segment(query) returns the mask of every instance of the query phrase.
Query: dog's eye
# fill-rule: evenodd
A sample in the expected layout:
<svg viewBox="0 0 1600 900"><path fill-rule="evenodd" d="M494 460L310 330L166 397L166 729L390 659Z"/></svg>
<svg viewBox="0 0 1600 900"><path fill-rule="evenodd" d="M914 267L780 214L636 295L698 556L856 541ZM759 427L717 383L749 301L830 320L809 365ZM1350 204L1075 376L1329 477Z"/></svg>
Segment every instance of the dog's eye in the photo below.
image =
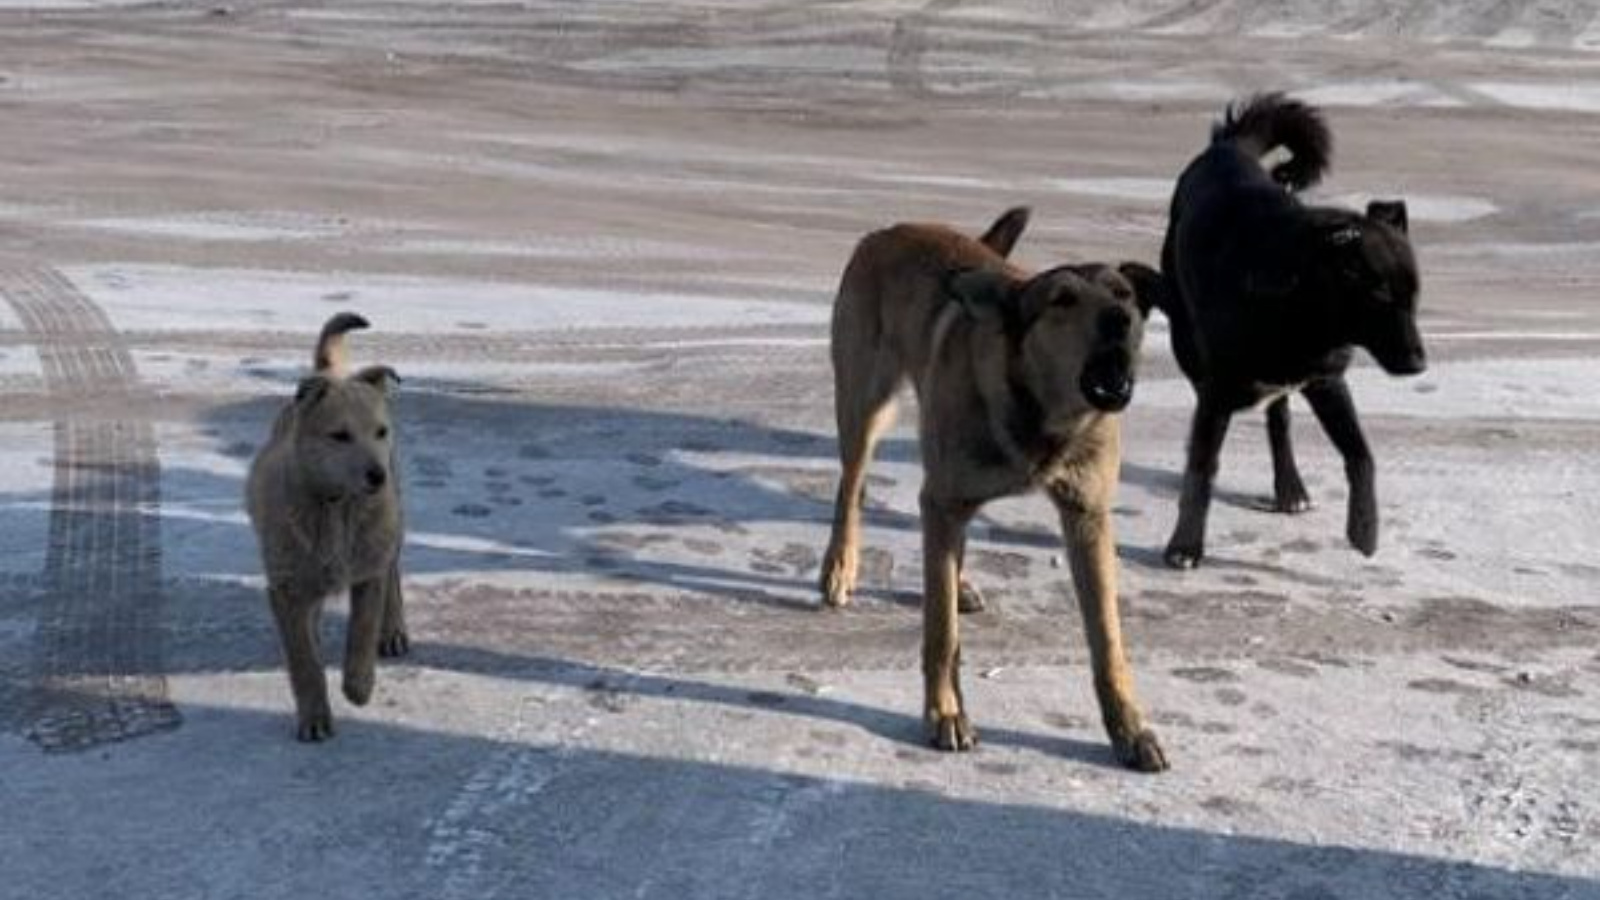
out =
<svg viewBox="0 0 1600 900"><path fill-rule="evenodd" d="M350 443L353 439L352 433L347 429L340 429L329 434L331 440L341 443Z"/></svg>
<svg viewBox="0 0 1600 900"><path fill-rule="evenodd" d="M376 435L377 439L382 440L386 439L389 434L389 429L385 426L380 426L377 430Z"/></svg>

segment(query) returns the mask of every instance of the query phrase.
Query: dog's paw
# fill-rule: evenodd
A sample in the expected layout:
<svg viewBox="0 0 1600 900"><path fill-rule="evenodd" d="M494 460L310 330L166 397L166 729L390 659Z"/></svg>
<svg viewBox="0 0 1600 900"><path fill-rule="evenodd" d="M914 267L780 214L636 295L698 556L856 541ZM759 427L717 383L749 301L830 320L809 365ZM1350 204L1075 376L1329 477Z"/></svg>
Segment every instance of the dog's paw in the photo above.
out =
<svg viewBox="0 0 1600 900"><path fill-rule="evenodd" d="M1176 543L1171 543L1167 547L1163 555L1164 562L1171 568L1182 570L1187 570L1197 568L1203 556L1203 549L1198 545L1187 545Z"/></svg>
<svg viewBox="0 0 1600 900"><path fill-rule="evenodd" d="M374 689L375 678L370 674L354 675L347 673L342 680L342 692L351 703L357 706L364 706L369 702Z"/></svg>
<svg viewBox="0 0 1600 900"><path fill-rule="evenodd" d="M987 602L983 593L968 581L962 580L959 585L957 604L959 612L964 614L984 612L987 608Z"/></svg>
<svg viewBox="0 0 1600 900"><path fill-rule="evenodd" d="M845 571L845 567L831 558L824 562L820 586L823 602L826 607L836 609L846 607L851 603L855 580Z"/></svg>
<svg viewBox="0 0 1600 900"><path fill-rule="evenodd" d="M928 741L934 747L940 750L950 752L962 752L974 749L978 743L977 731L964 713L945 715L930 711L925 717Z"/></svg>
<svg viewBox="0 0 1600 900"><path fill-rule="evenodd" d="M1159 741L1153 731L1146 729L1138 732L1130 738L1114 739L1113 748L1118 762L1125 767L1139 772L1154 773L1168 770L1170 765Z"/></svg>
<svg viewBox="0 0 1600 900"><path fill-rule="evenodd" d="M306 743L313 743L325 741L333 737L334 731L331 714L327 710L300 717L297 727L297 740Z"/></svg>
<svg viewBox="0 0 1600 900"><path fill-rule="evenodd" d="M1350 544L1364 555L1370 557L1376 553L1379 541L1379 530L1378 521L1375 511L1367 513L1352 509L1347 524L1347 538Z"/></svg>
<svg viewBox="0 0 1600 900"><path fill-rule="evenodd" d="M1274 497L1271 502L1270 509L1274 512L1292 515L1303 513L1313 509L1314 505L1305 487L1301 484L1275 487Z"/></svg>
<svg viewBox="0 0 1600 900"><path fill-rule="evenodd" d="M406 655L410 649L408 633L402 629L381 637L378 649L379 655L384 658L394 658Z"/></svg>

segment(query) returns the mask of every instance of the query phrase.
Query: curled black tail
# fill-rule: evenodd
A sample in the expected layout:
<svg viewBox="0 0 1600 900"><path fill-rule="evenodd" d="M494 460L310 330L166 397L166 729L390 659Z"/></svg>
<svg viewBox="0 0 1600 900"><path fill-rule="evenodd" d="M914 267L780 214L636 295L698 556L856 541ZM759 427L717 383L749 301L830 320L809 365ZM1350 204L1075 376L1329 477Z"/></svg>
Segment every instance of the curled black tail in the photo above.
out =
<svg viewBox="0 0 1600 900"><path fill-rule="evenodd" d="M1332 136L1320 112L1314 107L1276 92L1255 95L1241 103L1230 104L1222 121L1213 126L1212 143L1232 142L1259 159L1281 146L1290 151L1291 159L1274 165L1270 174L1275 181L1297 191L1315 185L1331 166Z"/></svg>

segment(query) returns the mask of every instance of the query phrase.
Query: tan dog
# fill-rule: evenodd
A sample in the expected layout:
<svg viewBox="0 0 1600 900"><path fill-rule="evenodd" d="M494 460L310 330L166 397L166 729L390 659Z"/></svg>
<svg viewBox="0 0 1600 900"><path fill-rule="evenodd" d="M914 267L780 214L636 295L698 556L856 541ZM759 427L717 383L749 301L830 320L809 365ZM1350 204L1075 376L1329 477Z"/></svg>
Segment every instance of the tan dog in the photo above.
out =
<svg viewBox="0 0 1600 900"><path fill-rule="evenodd" d="M1116 585L1117 567L1110 511L1120 465L1119 412L1130 402L1143 325L1162 283L1157 272L1139 264L1064 266L1031 276L1004 259L1026 222L1026 209L1007 212L980 242L938 225L899 225L864 237L844 273L834 309L831 344L843 475L820 585L828 606L847 605L857 577L861 493L874 444L893 419L895 393L909 380L914 386L921 410L920 441L925 477L920 499L925 563L924 635L925 721L931 743L945 750L967 750L977 743L959 687L958 594L968 607L981 606L981 596L962 578L966 525L986 501L1042 488L1058 509L1087 634L1102 716L1119 762L1146 772L1168 768L1159 740L1144 724L1122 645Z"/></svg>
<svg viewBox="0 0 1600 900"><path fill-rule="evenodd" d="M345 332L369 326L361 316L342 312L327 321L315 351L315 373L301 382L293 402L278 415L270 440L254 460L247 482L247 506L260 546L271 604L282 642L297 710L297 737L303 741L321 741L334 734L319 644L320 618L325 597L349 589L351 604L342 688L351 703L365 705L374 689L376 656L398 656L408 651L399 568L403 521L388 391L398 376L387 366L373 366L345 376Z"/></svg>

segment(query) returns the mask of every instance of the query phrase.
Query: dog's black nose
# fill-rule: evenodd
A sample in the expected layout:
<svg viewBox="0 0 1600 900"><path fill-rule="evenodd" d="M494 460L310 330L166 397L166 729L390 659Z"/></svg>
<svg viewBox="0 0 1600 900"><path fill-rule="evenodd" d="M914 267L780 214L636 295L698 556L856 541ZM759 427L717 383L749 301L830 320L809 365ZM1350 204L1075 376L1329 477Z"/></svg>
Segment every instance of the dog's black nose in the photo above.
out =
<svg viewBox="0 0 1600 900"><path fill-rule="evenodd" d="M366 472L366 481L369 487L375 490L383 486L387 480L387 472L381 467L375 465L369 467Z"/></svg>

